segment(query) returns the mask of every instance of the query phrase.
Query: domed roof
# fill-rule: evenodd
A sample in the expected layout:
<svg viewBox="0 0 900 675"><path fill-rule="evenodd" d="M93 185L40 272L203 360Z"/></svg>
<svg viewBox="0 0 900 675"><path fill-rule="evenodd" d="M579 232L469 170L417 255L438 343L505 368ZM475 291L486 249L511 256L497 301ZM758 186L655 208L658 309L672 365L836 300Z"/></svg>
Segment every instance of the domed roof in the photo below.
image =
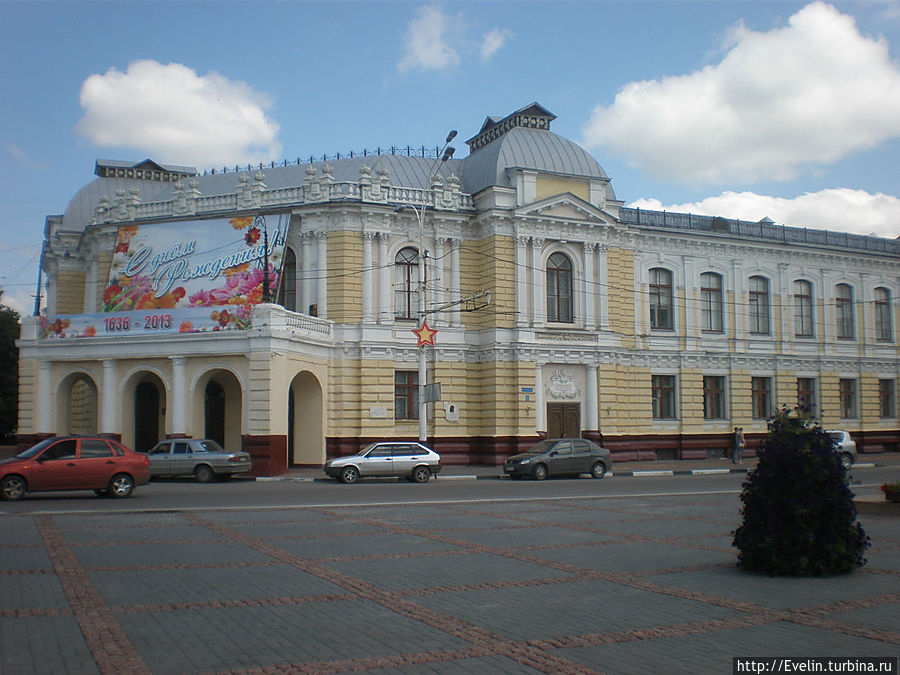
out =
<svg viewBox="0 0 900 675"><path fill-rule="evenodd" d="M471 153L465 160L462 188L473 195L490 186L514 187L514 170L523 169L568 176L599 179L605 181L608 199L615 199L606 173L596 160L581 146L550 131L550 123L555 117L536 102L502 119L488 118L477 135L468 141Z"/></svg>

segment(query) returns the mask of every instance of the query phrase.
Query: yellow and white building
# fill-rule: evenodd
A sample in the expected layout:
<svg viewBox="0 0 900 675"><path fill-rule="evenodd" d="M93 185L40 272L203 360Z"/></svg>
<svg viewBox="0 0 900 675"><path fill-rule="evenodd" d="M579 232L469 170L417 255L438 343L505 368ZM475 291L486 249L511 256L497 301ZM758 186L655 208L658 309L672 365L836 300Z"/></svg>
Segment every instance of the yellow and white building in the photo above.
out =
<svg viewBox="0 0 900 675"><path fill-rule="evenodd" d="M489 118L468 142L468 157L443 161L424 150L408 149L201 173L192 168L98 160L95 178L74 196L63 214L46 218L42 267L47 293L39 315L24 319L20 347L20 444L61 433L108 433L141 450L168 436L212 437L253 454L256 474L278 474L295 465L316 465L376 439L418 437L419 349L426 349L426 382L440 384L440 400L427 405L426 436L448 463L494 464L543 436L578 435L602 441L618 459L714 456L727 451L733 427L742 426L749 439L764 432L772 409L804 403L814 406L825 426L849 429L863 452L895 451L900 435L896 389L900 366L897 335L900 241L696 215L645 211L623 207L602 167L582 147L549 131L554 116L536 103L501 118ZM420 292L435 346L417 347ZM263 294L263 270L270 271L271 303Z"/></svg>

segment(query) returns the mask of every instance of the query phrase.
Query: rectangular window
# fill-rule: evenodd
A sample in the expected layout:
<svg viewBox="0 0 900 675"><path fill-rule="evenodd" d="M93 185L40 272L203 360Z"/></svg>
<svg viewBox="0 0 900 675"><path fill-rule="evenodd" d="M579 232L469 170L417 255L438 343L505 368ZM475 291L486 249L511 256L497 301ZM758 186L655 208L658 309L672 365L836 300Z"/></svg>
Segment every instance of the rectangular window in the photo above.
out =
<svg viewBox="0 0 900 675"><path fill-rule="evenodd" d="M846 419L857 418L857 381L854 379L839 379L840 408L840 417Z"/></svg>
<svg viewBox="0 0 900 675"><path fill-rule="evenodd" d="M814 415L817 413L816 384L815 378L797 378L797 402L800 407L807 412Z"/></svg>
<svg viewBox="0 0 900 675"><path fill-rule="evenodd" d="M891 303L891 294L887 289L879 287L875 289L875 319L876 339L880 341L892 341Z"/></svg>
<svg viewBox="0 0 900 675"><path fill-rule="evenodd" d="M712 332L723 332L722 276L714 273L702 273L701 279L702 330Z"/></svg>
<svg viewBox="0 0 900 675"><path fill-rule="evenodd" d="M649 295L651 329L673 329L673 299L672 272L661 268L652 268L650 272Z"/></svg>
<svg viewBox="0 0 900 675"><path fill-rule="evenodd" d="M704 419L723 419L726 417L725 410L725 376L703 376L704 403Z"/></svg>
<svg viewBox="0 0 900 675"><path fill-rule="evenodd" d="M880 418L893 418L897 416L896 412L895 381L892 379L879 379L879 396Z"/></svg>
<svg viewBox="0 0 900 675"><path fill-rule="evenodd" d="M852 291L851 287L845 284L838 284L836 288L835 306L836 316L836 325L837 337L840 339L854 339L853 318L853 304Z"/></svg>
<svg viewBox="0 0 900 675"><path fill-rule="evenodd" d="M418 409L418 371L395 371L394 413L395 419L417 420L419 418Z"/></svg>
<svg viewBox="0 0 900 675"><path fill-rule="evenodd" d="M751 333L758 334L770 334L769 311L769 283L767 279L763 277L755 276L750 278L749 302L750 318L750 322L749 329Z"/></svg>
<svg viewBox="0 0 900 675"><path fill-rule="evenodd" d="M795 324L795 333L796 337L813 337L813 316L812 293L812 286L809 282L802 280L797 280L794 284L794 290L795 312L794 316Z"/></svg>
<svg viewBox="0 0 900 675"><path fill-rule="evenodd" d="M765 419L769 417L772 411L772 379L768 377L753 377L751 381L751 391L752 413L753 418L758 419Z"/></svg>
<svg viewBox="0 0 900 675"><path fill-rule="evenodd" d="M652 375L652 414L654 419L675 419L676 415L675 408L675 375Z"/></svg>

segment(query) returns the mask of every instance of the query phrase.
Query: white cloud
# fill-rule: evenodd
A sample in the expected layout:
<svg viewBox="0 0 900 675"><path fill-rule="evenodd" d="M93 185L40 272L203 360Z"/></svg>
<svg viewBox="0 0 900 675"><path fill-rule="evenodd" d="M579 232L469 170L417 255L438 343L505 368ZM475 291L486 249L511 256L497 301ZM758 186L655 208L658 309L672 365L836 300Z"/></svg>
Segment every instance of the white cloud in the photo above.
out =
<svg viewBox="0 0 900 675"><path fill-rule="evenodd" d="M900 198L879 193L875 195L860 189L838 188L809 193L791 199L761 195L751 192L736 192L730 191L692 203L664 205L657 199L640 199L628 205L638 208L734 218L751 221L758 221L767 217L780 224L797 227L804 227L894 238L900 236Z"/></svg>
<svg viewBox="0 0 900 675"><path fill-rule="evenodd" d="M419 7L415 18L411 20L407 27L404 39L405 51L397 67L402 72L413 70L440 70L455 66L461 62L457 49L450 43L455 41L454 37L459 19L444 14L438 7L432 5Z"/></svg>
<svg viewBox="0 0 900 675"><path fill-rule="evenodd" d="M605 146L656 177L691 184L722 184L730 181L789 180L808 168L827 164L900 135L900 70L891 59L886 41L861 35L852 18L821 2L810 3L791 16L786 27L759 33L739 24L732 30L726 53L720 62L689 74L626 84L610 106L597 105L585 129L585 144L591 147Z"/></svg>
<svg viewBox="0 0 900 675"><path fill-rule="evenodd" d="M270 103L269 99L241 81L230 80L215 72L201 76L189 67L175 63L164 65L152 60L141 60L130 63L125 73L111 68L104 74L90 75L81 86L80 102L85 114L77 125L78 132L96 144L104 146L130 148L160 162L199 166L266 161L281 157L281 146L277 138L279 125L265 115Z"/></svg>
<svg viewBox="0 0 900 675"><path fill-rule="evenodd" d="M485 61L489 60L498 50L502 48L513 35L511 31L507 29L494 29L485 35L481 47L481 59Z"/></svg>
<svg viewBox="0 0 900 675"><path fill-rule="evenodd" d="M31 158L20 146L11 143L6 146L7 152L17 160L22 165L28 168L43 170L47 168L46 165L40 163Z"/></svg>

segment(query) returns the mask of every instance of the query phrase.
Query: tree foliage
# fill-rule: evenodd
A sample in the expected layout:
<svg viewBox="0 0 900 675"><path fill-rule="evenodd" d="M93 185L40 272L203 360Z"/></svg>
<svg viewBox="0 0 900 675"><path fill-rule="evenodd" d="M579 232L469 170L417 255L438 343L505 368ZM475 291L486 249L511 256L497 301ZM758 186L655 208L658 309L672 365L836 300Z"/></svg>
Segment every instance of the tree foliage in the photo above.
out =
<svg viewBox="0 0 900 675"><path fill-rule="evenodd" d="M769 420L768 435L760 448L758 465L744 484L741 496L743 523L735 530L733 545L739 549L738 562L741 567L774 575L825 576L848 572L865 564L864 552L870 545L870 539L856 519L857 512L845 473L828 434L801 411L784 408Z"/></svg>
<svg viewBox="0 0 900 675"><path fill-rule="evenodd" d="M18 349L15 343L20 335L20 318L18 313L6 305L0 304L0 441L16 431L18 414ZM0 298L2 298L2 289L0 289Z"/></svg>

